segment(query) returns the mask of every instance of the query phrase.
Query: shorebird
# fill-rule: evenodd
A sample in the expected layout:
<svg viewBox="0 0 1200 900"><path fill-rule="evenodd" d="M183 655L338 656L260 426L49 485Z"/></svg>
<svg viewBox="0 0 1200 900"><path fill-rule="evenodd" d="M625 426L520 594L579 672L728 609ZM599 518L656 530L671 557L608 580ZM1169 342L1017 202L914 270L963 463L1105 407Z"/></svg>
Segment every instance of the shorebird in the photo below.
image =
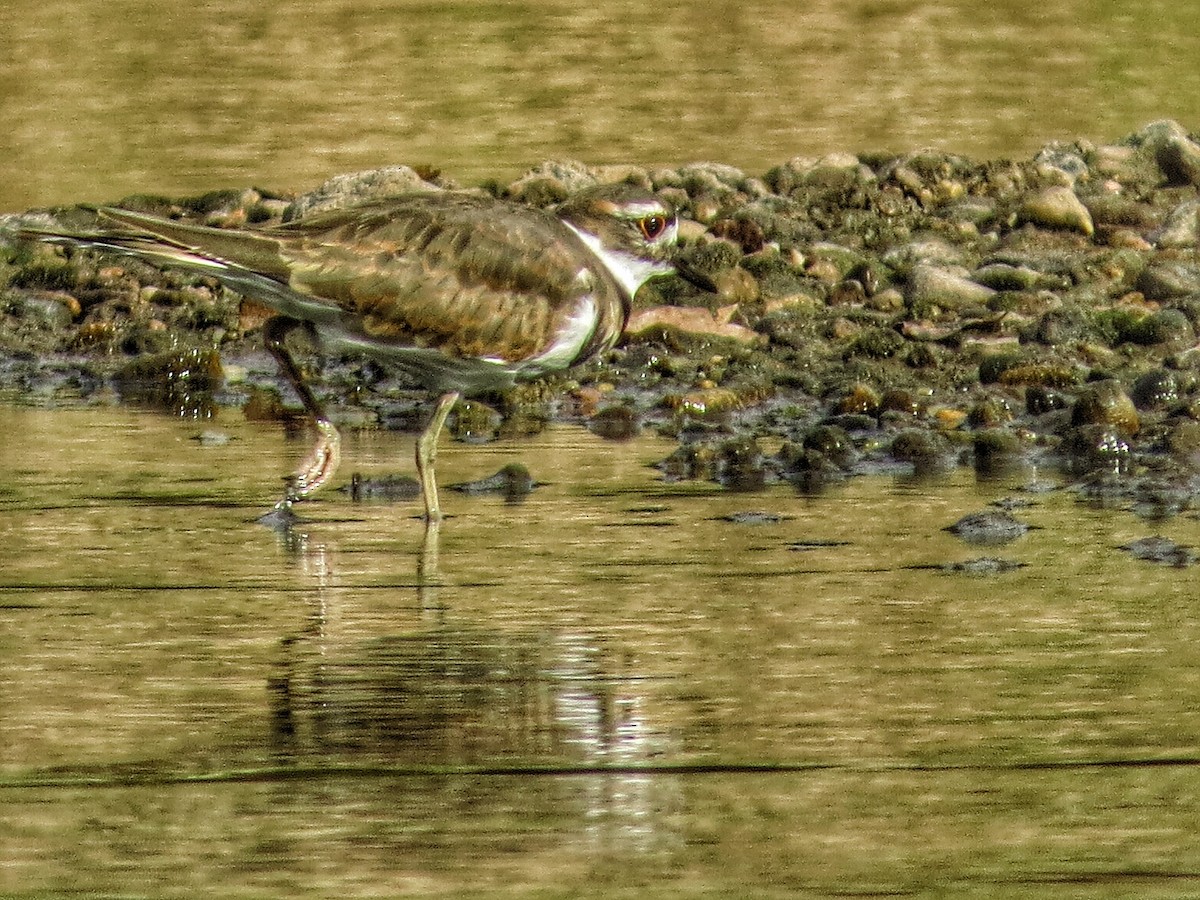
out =
<svg viewBox="0 0 1200 900"><path fill-rule="evenodd" d="M674 272L670 259L678 235L674 208L652 193L629 185L603 185L580 191L552 212L460 192L418 193L315 214L290 223L259 229L210 228L115 208L98 209L100 228L88 233L27 230L27 237L130 255L151 262L214 277L234 291L265 304L277 314L264 325L265 344L312 419L317 433L315 447L290 478L282 507L308 496L331 479L340 461L340 435L305 381L284 340L295 328L307 328L327 351L358 351L401 370L440 395L430 421L416 442L416 462L428 523L442 520L434 471L438 436L460 396L510 387L515 381L574 366L613 346L627 322L633 296L647 280Z"/></svg>

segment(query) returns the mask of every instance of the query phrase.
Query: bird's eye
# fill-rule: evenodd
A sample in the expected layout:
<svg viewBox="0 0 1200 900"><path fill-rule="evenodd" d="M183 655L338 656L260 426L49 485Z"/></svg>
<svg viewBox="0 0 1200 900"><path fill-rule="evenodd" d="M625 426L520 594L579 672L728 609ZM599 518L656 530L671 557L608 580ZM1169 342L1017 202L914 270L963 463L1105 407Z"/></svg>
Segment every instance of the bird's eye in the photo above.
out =
<svg viewBox="0 0 1200 900"><path fill-rule="evenodd" d="M666 217L659 215L649 215L640 219L638 223L642 234L649 240L655 240L667 229L667 221Z"/></svg>

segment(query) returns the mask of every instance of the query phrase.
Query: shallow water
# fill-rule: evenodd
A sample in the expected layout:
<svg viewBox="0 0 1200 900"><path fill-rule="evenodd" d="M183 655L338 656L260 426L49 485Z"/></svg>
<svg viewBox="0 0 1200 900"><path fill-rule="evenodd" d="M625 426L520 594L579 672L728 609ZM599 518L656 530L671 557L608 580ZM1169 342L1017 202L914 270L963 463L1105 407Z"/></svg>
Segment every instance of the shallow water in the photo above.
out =
<svg viewBox="0 0 1200 900"><path fill-rule="evenodd" d="M1158 118L1174 118L1194 129L1200 122L1200 6L1168 0L1065 0L1053 4L1019 0L816 0L802 4L781 0L582 4L560 0L526 2L309 0L260 4L213 0L189 5L143 0L7 0L0 38L0 212L53 203L106 202L132 193L197 194L225 187L307 191L331 175L399 163L431 165L466 183L509 178L546 159L655 166L713 159L758 174L797 155L938 148L979 157L1026 156L1052 140L1113 141Z"/></svg>
<svg viewBox="0 0 1200 900"><path fill-rule="evenodd" d="M1200 890L1197 791L1200 655L1193 572L1134 561L1115 547L1155 531L1195 544L1200 526L1190 515L1151 526L1126 513L1093 509L1058 491L1019 514L1038 528L1005 548L971 548L940 529L1020 486L957 474L942 483L862 477L812 499L780 486L753 496L659 482L647 465L672 449L653 437L619 445L561 426L534 439L479 447L446 443L438 460L443 484L470 479L518 459L544 484L520 505L448 492L437 547L426 541L415 503L354 504L335 491L303 507L305 523L285 536L253 523L304 446L271 426L230 419L204 425L125 409L0 410L0 893L184 896L814 896L833 895L1156 897ZM408 471L411 437L374 433L349 438L344 474ZM1026 567L993 578L952 575L927 567L983 555L1022 561ZM780 521L748 526L719 518L746 509L778 513ZM231 439L220 446L194 439L214 426Z"/></svg>

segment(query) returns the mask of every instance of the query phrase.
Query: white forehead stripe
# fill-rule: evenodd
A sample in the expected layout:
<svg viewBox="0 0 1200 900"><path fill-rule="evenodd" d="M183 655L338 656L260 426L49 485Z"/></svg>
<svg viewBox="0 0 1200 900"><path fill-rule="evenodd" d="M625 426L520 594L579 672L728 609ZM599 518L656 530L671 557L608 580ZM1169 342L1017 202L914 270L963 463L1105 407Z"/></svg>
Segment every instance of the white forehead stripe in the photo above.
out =
<svg viewBox="0 0 1200 900"><path fill-rule="evenodd" d="M616 217L636 219L655 215L671 217L665 207L659 202L649 200L640 202L631 202L622 204L613 212Z"/></svg>

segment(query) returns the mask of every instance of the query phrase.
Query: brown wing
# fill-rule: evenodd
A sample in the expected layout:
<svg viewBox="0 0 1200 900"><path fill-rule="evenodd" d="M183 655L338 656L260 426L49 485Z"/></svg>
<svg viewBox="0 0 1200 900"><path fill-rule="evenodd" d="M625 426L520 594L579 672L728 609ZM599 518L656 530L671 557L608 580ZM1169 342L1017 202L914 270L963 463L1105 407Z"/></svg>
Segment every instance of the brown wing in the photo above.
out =
<svg viewBox="0 0 1200 900"><path fill-rule="evenodd" d="M290 316L341 329L382 348L421 347L464 358L485 357L520 363L550 343L584 296L594 294L604 334L619 334L625 313L619 287L601 267L590 264L576 235L549 213L496 201L448 192L410 195L319 214L259 232L215 229L109 208L102 215L132 231L108 236L103 244L156 261L204 272ZM599 347L595 340L586 347L584 357ZM162 243L143 237L150 232Z"/></svg>
<svg viewBox="0 0 1200 900"><path fill-rule="evenodd" d="M587 293L618 294L605 273L591 267L580 277L585 262L578 239L558 219L540 211L462 196L430 194L328 213L268 231L280 242L280 253L290 271L289 286L297 292L329 301L358 318L364 336L381 343L432 348L455 356L496 358L514 362L534 356L548 344L578 301Z"/></svg>

